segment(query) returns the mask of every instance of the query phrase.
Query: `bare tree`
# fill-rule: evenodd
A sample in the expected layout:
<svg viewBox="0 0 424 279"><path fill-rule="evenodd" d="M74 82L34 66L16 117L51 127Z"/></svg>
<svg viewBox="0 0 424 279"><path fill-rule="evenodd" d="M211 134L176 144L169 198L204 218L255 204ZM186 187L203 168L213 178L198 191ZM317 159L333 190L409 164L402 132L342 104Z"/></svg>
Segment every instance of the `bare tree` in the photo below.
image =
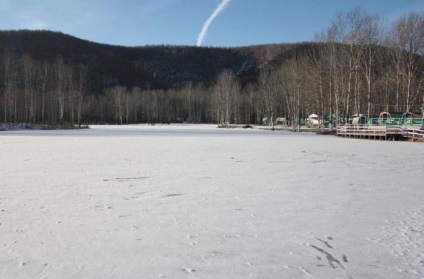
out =
<svg viewBox="0 0 424 279"><path fill-rule="evenodd" d="M12 63L13 59L12 54L8 49L5 49L3 56L4 77L3 106L4 112L3 110L4 116L3 121L5 122L12 121L14 113L13 112L13 98L12 94L13 80L13 70Z"/></svg>
<svg viewBox="0 0 424 279"><path fill-rule="evenodd" d="M422 74L421 68L419 63L420 57L424 51L424 33L423 29L424 25L424 15L416 13L411 13L398 19L393 25L391 32L390 46L392 49L392 57L396 66L397 72L397 106L399 109L400 88L403 87L399 85L403 79L405 91L404 98L404 105L405 111L409 111L414 100L418 98L420 101L419 95L414 98L413 93L414 91L419 94L422 90L422 78L417 77Z"/></svg>
<svg viewBox="0 0 424 279"><path fill-rule="evenodd" d="M84 99L86 92L88 73L88 68L86 65L80 64L78 67L78 78L77 95L78 99L77 100L77 117L78 127L81 127L82 115L83 115Z"/></svg>
<svg viewBox="0 0 424 279"><path fill-rule="evenodd" d="M194 103L193 96L193 84L190 82L184 86L182 90L184 97L184 102L186 110L188 114L188 118L187 120L188 122L192 122L193 120L193 107Z"/></svg>
<svg viewBox="0 0 424 279"><path fill-rule="evenodd" d="M59 121L61 125L64 121L66 103L66 99L67 93L69 89L69 75L71 75L72 71L67 64L66 64L61 56L58 56L55 62L56 84L55 88L56 90L57 98L59 109Z"/></svg>
<svg viewBox="0 0 424 279"><path fill-rule="evenodd" d="M25 123L31 123L35 122L36 104L36 96L35 92L36 80L36 67L35 62L29 54L25 53L22 56L23 80L24 78L24 103Z"/></svg>
<svg viewBox="0 0 424 279"><path fill-rule="evenodd" d="M215 106L217 115L218 125L222 125L226 126L231 123L232 117L234 114L232 109L234 106L235 99L238 94L240 94L240 86L238 80L233 71L227 69L222 72L218 77L216 81L214 86L215 98Z"/></svg>
<svg viewBox="0 0 424 279"><path fill-rule="evenodd" d="M44 61L39 64L40 66L40 84L41 104L41 123L46 124L47 120L46 119L46 113L47 109L46 108L47 96L47 92L48 88L47 87L48 83L49 71L50 66L48 62L49 61Z"/></svg>
<svg viewBox="0 0 424 279"><path fill-rule="evenodd" d="M261 71L259 79L259 88L262 92L267 114L270 120L270 125L272 126L272 130L274 130L274 113L277 113L276 108L278 100L278 72L270 67L267 67Z"/></svg>
<svg viewBox="0 0 424 279"><path fill-rule="evenodd" d="M141 95L142 93L140 88L136 86L132 88L130 94L130 98L128 98L129 102L129 110L130 112L127 111L128 117L127 115L127 119L129 116L129 122L134 123L139 123L137 122L143 118L141 116L142 112Z"/></svg>
<svg viewBox="0 0 424 279"><path fill-rule="evenodd" d="M126 88L122 86L116 85L116 86L106 89L105 93L108 97L113 107L114 116L116 122L122 125L123 124L125 109L125 99L127 92Z"/></svg>
<svg viewBox="0 0 424 279"><path fill-rule="evenodd" d="M303 74L306 66L303 63L303 61L296 61L294 60L281 67L281 79L284 86L285 96L287 111L290 116L292 124L293 130L294 130L300 126L301 103L304 103L305 86L305 78Z"/></svg>
<svg viewBox="0 0 424 279"><path fill-rule="evenodd" d="M261 117L263 113L264 110L262 108L263 101L259 93L258 94L258 89L256 84L251 83L246 86L245 90L244 107L245 117L244 115L245 123L252 123L259 124L261 121Z"/></svg>
<svg viewBox="0 0 424 279"><path fill-rule="evenodd" d="M382 33L380 25L380 20L377 15L371 16L366 14L364 18L363 30L362 39L363 37L364 50L362 54L362 67L364 75L366 82L367 98L367 114L369 118L371 115L372 90L372 86L375 80L374 69L377 63L378 57L377 47L381 42L381 37Z"/></svg>

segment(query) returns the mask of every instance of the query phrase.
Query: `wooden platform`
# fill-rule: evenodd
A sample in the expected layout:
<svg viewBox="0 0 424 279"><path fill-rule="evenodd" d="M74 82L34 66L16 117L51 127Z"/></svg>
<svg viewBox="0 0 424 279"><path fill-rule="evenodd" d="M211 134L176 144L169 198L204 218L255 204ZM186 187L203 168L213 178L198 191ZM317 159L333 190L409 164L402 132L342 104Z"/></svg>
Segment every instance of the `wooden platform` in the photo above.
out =
<svg viewBox="0 0 424 279"><path fill-rule="evenodd" d="M412 126L390 125L382 125L378 124L370 125L366 125L346 124L348 125L338 126L337 129L337 136L352 138L370 139L379 140L395 140L420 139L424 139L424 131L423 127L419 126Z"/></svg>

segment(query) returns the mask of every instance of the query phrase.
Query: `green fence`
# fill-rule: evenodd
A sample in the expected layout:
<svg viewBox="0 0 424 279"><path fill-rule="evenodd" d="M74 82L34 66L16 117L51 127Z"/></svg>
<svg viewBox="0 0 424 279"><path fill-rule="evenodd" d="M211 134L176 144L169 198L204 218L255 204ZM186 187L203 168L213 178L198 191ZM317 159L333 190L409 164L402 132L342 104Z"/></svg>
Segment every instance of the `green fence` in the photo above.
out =
<svg viewBox="0 0 424 279"><path fill-rule="evenodd" d="M385 119L377 118L371 118L367 121L369 125L374 125L378 124L383 125L417 125L424 126L424 118L389 118Z"/></svg>

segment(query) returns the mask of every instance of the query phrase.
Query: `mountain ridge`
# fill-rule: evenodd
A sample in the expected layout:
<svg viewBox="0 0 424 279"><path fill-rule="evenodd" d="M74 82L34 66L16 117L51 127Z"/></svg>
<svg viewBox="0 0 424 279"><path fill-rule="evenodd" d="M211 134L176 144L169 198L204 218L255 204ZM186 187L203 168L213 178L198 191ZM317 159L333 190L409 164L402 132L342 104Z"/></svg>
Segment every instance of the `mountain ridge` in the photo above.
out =
<svg viewBox="0 0 424 279"><path fill-rule="evenodd" d="M78 38L61 32L44 30L9 30L0 32L0 51L6 48L12 51L18 57L27 52L36 60L53 60L60 56L74 64L85 64L90 68L91 91L101 93L105 88L119 84L127 87L138 86L143 89L160 89L179 88L188 82L199 83L209 86L224 69L231 69L237 74L243 86L256 82L260 68L267 64L274 62L275 57L294 51L300 47L306 47L316 44L311 42L300 43L255 45L239 47L207 47L168 45L122 46L99 43Z"/></svg>

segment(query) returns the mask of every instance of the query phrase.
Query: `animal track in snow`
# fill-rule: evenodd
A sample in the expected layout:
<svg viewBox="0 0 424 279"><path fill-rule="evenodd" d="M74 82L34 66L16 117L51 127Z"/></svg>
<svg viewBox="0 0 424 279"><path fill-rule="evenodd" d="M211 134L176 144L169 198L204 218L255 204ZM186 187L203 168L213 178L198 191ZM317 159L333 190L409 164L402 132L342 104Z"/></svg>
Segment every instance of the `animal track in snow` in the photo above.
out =
<svg viewBox="0 0 424 279"><path fill-rule="evenodd" d="M182 196L180 195L185 195L185 193L176 193L174 194L169 194L162 196L162 198L173 197Z"/></svg>
<svg viewBox="0 0 424 279"><path fill-rule="evenodd" d="M104 179L102 180L106 182L111 181L126 182L131 181L135 181L142 180L150 177L146 176L143 176L141 177L120 177L112 179Z"/></svg>
<svg viewBox="0 0 424 279"><path fill-rule="evenodd" d="M317 260L321 261L323 259L323 255L327 261L329 266L334 269L339 268L343 269L343 270L347 268L343 265L347 263L348 263L348 259L346 255L342 253L341 259L335 256L336 251L334 247L334 244L330 244L330 243L333 239L330 235L329 237L328 235L327 240L320 239L322 238L314 238L320 242L320 243L325 245L325 247L319 247L323 245L306 244L310 247L319 252L321 256L316 256ZM319 266L326 266L328 265L319 264Z"/></svg>
<svg viewBox="0 0 424 279"><path fill-rule="evenodd" d="M320 239L321 238L316 238L317 240L325 244L328 248L333 249L333 247L328 243L330 242Z"/></svg>
<svg viewBox="0 0 424 279"><path fill-rule="evenodd" d="M318 251L322 253L326 256L327 261L328 259L328 263L332 268L336 268L341 267L342 269L346 269L345 268L341 262L330 253L325 250L314 245L310 245L310 247L311 247ZM322 258L318 257L316 258L320 259Z"/></svg>
<svg viewBox="0 0 424 279"><path fill-rule="evenodd" d="M196 272L196 270L191 268L186 268L188 267L181 269L187 273L192 273Z"/></svg>

